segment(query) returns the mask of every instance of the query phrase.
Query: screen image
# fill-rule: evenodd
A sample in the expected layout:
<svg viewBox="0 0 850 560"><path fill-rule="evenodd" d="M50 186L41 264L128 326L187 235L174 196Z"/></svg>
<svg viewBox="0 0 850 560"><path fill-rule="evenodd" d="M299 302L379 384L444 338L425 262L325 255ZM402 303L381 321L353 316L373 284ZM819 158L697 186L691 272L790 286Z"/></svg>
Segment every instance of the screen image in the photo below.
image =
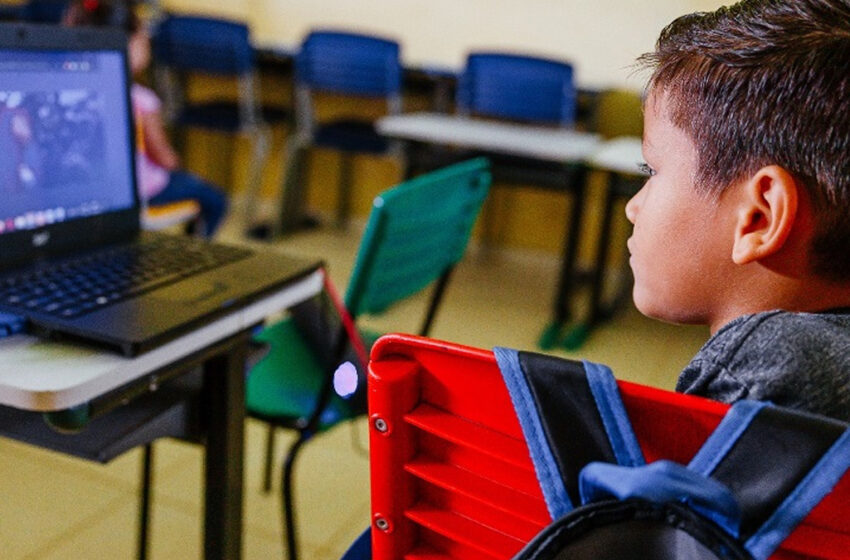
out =
<svg viewBox="0 0 850 560"><path fill-rule="evenodd" d="M0 188L7 192L36 189L72 189L76 185L90 183L105 174L105 140L102 115L102 101L96 92L83 90L71 90L56 92L0 92L0 152L6 154L0 161Z"/></svg>
<svg viewBox="0 0 850 560"><path fill-rule="evenodd" d="M128 208L134 205L131 128L123 70L123 59L119 53L21 53L19 57L6 53L0 54L0 234L23 229L32 229L58 222Z"/></svg>

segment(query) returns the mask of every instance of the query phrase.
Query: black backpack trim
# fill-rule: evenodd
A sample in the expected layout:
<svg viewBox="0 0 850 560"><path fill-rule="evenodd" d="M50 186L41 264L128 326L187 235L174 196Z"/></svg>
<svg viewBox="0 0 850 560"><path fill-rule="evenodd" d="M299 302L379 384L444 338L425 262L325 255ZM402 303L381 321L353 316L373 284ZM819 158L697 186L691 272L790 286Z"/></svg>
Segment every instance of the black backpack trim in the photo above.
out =
<svg viewBox="0 0 850 560"><path fill-rule="evenodd" d="M656 543L659 535L665 528L686 534L702 547L707 554L701 557L693 550L687 551L687 560L699 560L703 558L729 560L751 560L751 556L735 538L716 526L709 523L687 506L673 502L661 503L640 499L607 500L578 507L566 516L548 526L520 551L512 560L605 560L609 559L624 560L653 560L682 559L681 550L674 550L665 556L656 545L651 551L635 547L633 541L627 542L628 547L618 548L618 541L622 542L626 539L601 539L607 546L585 547L580 552L570 548L580 546L581 541L594 537L592 533L609 528L616 530L618 537L622 536L624 524L635 523L640 537L650 541L650 546Z"/></svg>

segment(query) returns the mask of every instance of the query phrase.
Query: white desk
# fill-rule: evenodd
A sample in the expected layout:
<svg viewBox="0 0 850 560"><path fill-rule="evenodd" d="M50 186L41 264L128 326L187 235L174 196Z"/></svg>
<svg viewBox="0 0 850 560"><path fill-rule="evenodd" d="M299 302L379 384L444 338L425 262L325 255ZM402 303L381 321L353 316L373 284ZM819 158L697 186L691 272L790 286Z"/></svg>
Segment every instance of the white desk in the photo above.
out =
<svg viewBox="0 0 850 560"><path fill-rule="evenodd" d="M26 335L18 335L0 340L0 405L41 412L62 410L82 404L158 369L181 359L260 322L269 316L307 299L322 290L322 272L316 271L302 280L288 286L276 294L260 300L237 312L228 315L153 350L131 359L119 354L77 344L49 341Z"/></svg>
<svg viewBox="0 0 850 560"><path fill-rule="evenodd" d="M39 340L31 336L20 335L0 340L0 405L37 412L59 411L96 401L111 393L120 393L128 399L140 392L147 391L153 375L181 374L196 362L204 365L203 411L206 438L205 483L204 556L208 559L236 559L241 555L244 403L244 365L249 329L269 316L310 298L321 290L323 282L322 270L315 270L290 283L275 293L158 348L134 358L72 344Z"/></svg>
<svg viewBox="0 0 850 560"><path fill-rule="evenodd" d="M437 113L409 113L384 117L377 121L376 128L381 134L403 140L478 150L523 157L544 161L567 163L586 159L602 144L600 135L567 129L500 122L462 116Z"/></svg>
<svg viewBox="0 0 850 560"><path fill-rule="evenodd" d="M597 169L632 175L641 175L638 164L643 160L640 137L625 136L606 140L597 134L560 128L546 127L479 119L466 116L424 112L386 116L377 121L376 128L382 135L407 141L485 151L560 163L582 162Z"/></svg>
<svg viewBox="0 0 850 560"><path fill-rule="evenodd" d="M637 137L625 136L605 140L598 147L587 159L588 165L600 170L638 177L645 175L640 169L639 164L643 162L642 147L642 139Z"/></svg>
<svg viewBox="0 0 850 560"><path fill-rule="evenodd" d="M552 321L541 337L541 347L550 348L559 340L568 340L567 345L574 347L581 343L592 325L599 317L599 301L593 300L589 318L564 336L561 330L569 315L570 296L576 281L576 260L584 200L584 172L590 168L609 172L608 191L614 187L612 177L624 174L634 177L640 176L638 165L642 160L640 138L624 137L606 140L597 134L566 129L480 119L466 116L425 112L387 116L378 120L376 127L383 135L405 142L407 155L410 160L417 145L446 146L464 150L525 158L544 162L565 164L565 191L568 183L574 198L564 243L560 274L554 300ZM606 195L603 237L607 239L613 197ZM605 271L597 259L596 278ZM602 293L594 287L592 297L598 299Z"/></svg>

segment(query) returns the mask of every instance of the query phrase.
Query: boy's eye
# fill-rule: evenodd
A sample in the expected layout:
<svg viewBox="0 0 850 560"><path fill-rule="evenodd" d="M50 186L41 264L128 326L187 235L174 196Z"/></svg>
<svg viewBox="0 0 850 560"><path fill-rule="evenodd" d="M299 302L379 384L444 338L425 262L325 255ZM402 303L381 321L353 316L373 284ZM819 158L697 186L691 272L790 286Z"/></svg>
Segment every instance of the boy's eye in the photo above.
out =
<svg viewBox="0 0 850 560"><path fill-rule="evenodd" d="M651 177L656 174L655 170L646 163L642 162L637 164L639 172L644 175Z"/></svg>

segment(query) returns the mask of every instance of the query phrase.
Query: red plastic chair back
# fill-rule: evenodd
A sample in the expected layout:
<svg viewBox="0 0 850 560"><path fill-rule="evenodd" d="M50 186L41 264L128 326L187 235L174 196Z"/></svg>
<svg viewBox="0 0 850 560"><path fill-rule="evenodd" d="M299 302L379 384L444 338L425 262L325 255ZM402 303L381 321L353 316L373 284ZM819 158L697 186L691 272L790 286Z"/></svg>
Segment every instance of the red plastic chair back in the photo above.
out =
<svg viewBox="0 0 850 560"><path fill-rule="evenodd" d="M381 338L373 348L369 370L369 395L373 560L490 560L509 559L550 521L524 437L492 352L414 336L391 335ZM727 405L705 399L620 381L620 391L647 461L664 458L687 464L725 414ZM771 559L789 560L802 558L847 559L850 555L850 476L846 476L789 537Z"/></svg>

